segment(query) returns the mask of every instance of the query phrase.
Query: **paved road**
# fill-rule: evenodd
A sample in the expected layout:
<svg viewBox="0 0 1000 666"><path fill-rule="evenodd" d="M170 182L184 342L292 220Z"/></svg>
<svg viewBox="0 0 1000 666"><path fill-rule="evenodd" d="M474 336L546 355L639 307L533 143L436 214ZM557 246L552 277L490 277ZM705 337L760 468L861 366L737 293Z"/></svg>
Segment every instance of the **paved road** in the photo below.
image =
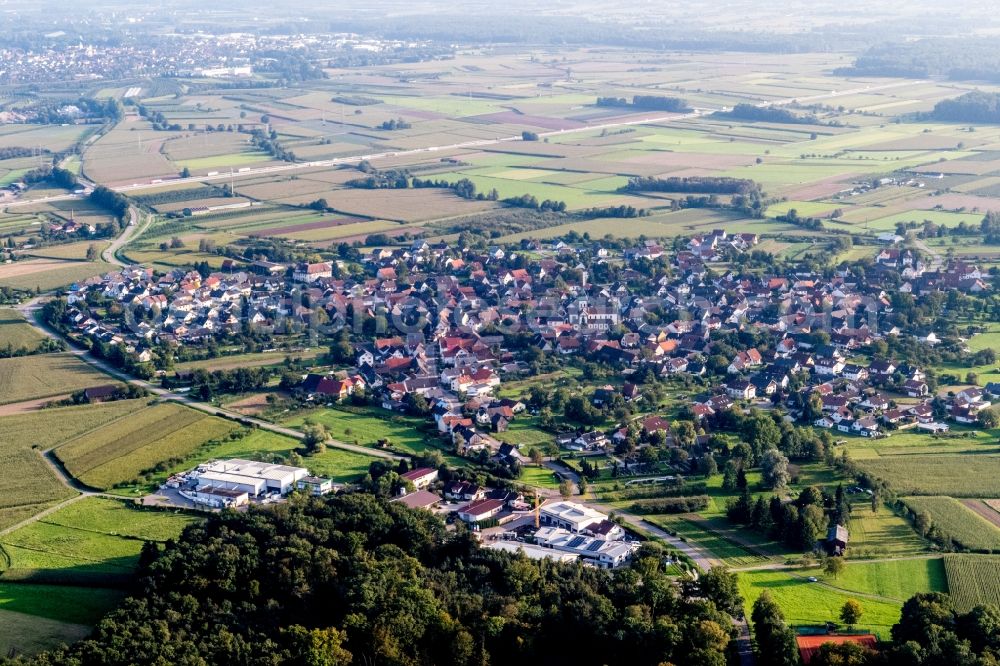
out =
<svg viewBox="0 0 1000 666"><path fill-rule="evenodd" d="M923 239L915 238L913 240L914 245L932 259L929 269L930 272L935 272L941 269L943 262L943 258L941 254L927 245Z"/></svg>
<svg viewBox="0 0 1000 666"><path fill-rule="evenodd" d="M122 267L126 267L127 263L120 260L117 255L118 251L124 247L129 242L139 229L140 215L136 206L130 206L128 213L128 221L122 231L108 246L101 254L101 259L107 263L116 265Z"/></svg>

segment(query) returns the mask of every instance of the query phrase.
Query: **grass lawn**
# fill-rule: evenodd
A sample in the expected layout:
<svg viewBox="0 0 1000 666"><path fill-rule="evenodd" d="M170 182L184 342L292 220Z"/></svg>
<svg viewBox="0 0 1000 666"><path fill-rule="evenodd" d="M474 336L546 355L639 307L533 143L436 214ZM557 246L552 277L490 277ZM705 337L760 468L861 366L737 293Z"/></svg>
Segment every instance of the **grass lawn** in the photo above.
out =
<svg viewBox="0 0 1000 666"><path fill-rule="evenodd" d="M354 483L367 473L371 462L382 459L336 448L328 447L322 454L306 457L303 465L315 474L333 479L336 483Z"/></svg>
<svg viewBox="0 0 1000 666"><path fill-rule="evenodd" d="M544 467L538 467L531 465L527 465L522 468L522 474L518 482L528 485L541 488L554 490L558 489L560 483L555 476L553 471Z"/></svg>
<svg viewBox="0 0 1000 666"><path fill-rule="evenodd" d="M420 419L404 416L377 408L367 408L356 412L334 407L318 409L298 415L284 424L293 427L301 426L308 419L318 424L324 425L333 439L364 446L375 446L379 440L386 439L391 442L392 447L411 454L419 455L430 446L424 439L424 434L418 429L426 423Z"/></svg>
<svg viewBox="0 0 1000 666"><path fill-rule="evenodd" d="M750 615L754 601L766 590L779 605L784 613L786 621L791 625L822 625L828 622L839 623L839 611L847 599L856 598L861 604L864 612L858 627L869 629L883 639L889 639L891 625L899 621L902 602L882 601L852 596L850 592L836 590L821 584L809 582L806 578L780 571L739 572L739 590L745 601L746 615Z"/></svg>
<svg viewBox="0 0 1000 666"><path fill-rule="evenodd" d="M903 602L915 594L922 592L937 591L948 592L948 585L942 557L931 557L926 559L902 560L878 562L849 562L843 572L836 578L820 573L809 573L818 577L827 585L841 589L846 592L856 592L890 598Z"/></svg>
<svg viewBox="0 0 1000 666"><path fill-rule="evenodd" d="M494 433L495 439L516 445L525 453L533 447L538 447L554 443L554 435L536 427L534 419L522 415L514 418L506 432Z"/></svg>

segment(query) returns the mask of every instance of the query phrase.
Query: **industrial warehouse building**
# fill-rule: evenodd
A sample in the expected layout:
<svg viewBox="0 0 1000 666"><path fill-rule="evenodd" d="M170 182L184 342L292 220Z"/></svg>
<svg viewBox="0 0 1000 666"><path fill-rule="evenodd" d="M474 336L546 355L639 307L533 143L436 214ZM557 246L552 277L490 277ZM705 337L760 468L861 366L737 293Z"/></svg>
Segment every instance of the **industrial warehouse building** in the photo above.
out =
<svg viewBox="0 0 1000 666"><path fill-rule="evenodd" d="M202 492L208 489L219 489L245 493L251 498L267 494L277 493L282 496L296 489L298 482L309 477L308 469L239 459L231 459L206 463L198 467L194 474L198 486L197 491Z"/></svg>

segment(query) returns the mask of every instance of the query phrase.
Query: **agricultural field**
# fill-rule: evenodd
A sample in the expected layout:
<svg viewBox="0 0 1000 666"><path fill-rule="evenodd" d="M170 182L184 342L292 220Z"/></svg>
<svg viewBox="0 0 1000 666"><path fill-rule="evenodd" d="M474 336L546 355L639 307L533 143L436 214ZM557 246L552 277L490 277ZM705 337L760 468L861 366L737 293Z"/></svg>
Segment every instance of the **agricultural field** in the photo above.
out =
<svg viewBox="0 0 1000 666"><path fill-rule="evenodd" d="M823 626L828 622L839 623L839 611L847 599L856 599L861 603L864 613L857 627L868 629L883 639L888 639L891 626L899 621L903 601L880 596L864 597L858 592L837 589L826 584L808 582L807 575L813 575L806 570L800 573L790 573L782 571L747 571L738 573L739 589L745 603L746 612L749 617L753 603L765 589L781 607L787 622L791 625ZM850 582L862 587L867 585L872 576L858 572ZM871 564L852 564L847 567L867 567Z"/></svg>
<svg viewBox="0 0 1000 666"><path fill-rule="evenodd" d="M0 348L25 349L34 350L46 337L29 325L22 315L17 311L12 309L0 309Z"/></svg>
<svg viewBox="0 0 1000 666"><path fill-rule="evenodd" d="M950 554L943 557L949 591L956 608L963 612L967 612L977 605L1000 604L1000 580L996 573L1000 564L1000 557L992 556L961 554Z"/></svg>
<svg viewBox="0 0 1000 666"><path fill-rule="evenodd" d="M91 487L105 489L131 482L153 468L168 460L185 458L207 442L224 438L237 429L236 424L175 404L155 405L66 442L55 450L55 454L71 474Z"/></svg>
<svg viewBox="0 0 1000 666"><path fill-rule="evenodd" d="M109 383L109 378L78 359L70 353L56 353L4 359L0 359L0 404L6 404L41 398L64 395L86 388Z"/></svg>
<svg viewBox="0 0 1000 666"><path fill-rule="evenodd" d="M0 417L0 462L7 474L0 484L0 529L6 528L28 518L59 501L72 498L76 493L63 485L39 453L74 437L126 416L146 405L146 400L129 400L101 404L49 409Z"/></svg>
<svg viewBox="0 0 1000 666"><path fill-rule="evenodd" d="M132 508L122 501L90 497L69 504L38 521L3 536L0 542L0 649L32 652L81 638L89 632L89 627L123 597L121 589L132 577L144 542L178 538L183 528L197 520L191 516Z"/></svg>
<svg viewBox="0 0 1000 666"><path fill-rule="evenodd" d="M890 484L895 491L901 494L940 495L963 498L1000 498L1000 456L991 454L967 455L950 455L943 453L939 455L914 454L871 459L862 457L857 463L865 470Z"/></svg>
<svg viewBox="0 0 1000 666"><path fill-rule="evenodd" d="M1000 528L958 500L951 497L911 497L904 500L913 512L926 512L930 517L933 525L945 536L953 540L956 545L973 551L1000 552Z"/></svg>
<svg viewBox="0 0 1000 666"><path fill-rule="evenodd" d="M100 261L89 262L60 259L46 259L36 258L23 260L9 264L0 265L0 287L9 287L13 289L45 292L111 271L113 266Z"/></svg>

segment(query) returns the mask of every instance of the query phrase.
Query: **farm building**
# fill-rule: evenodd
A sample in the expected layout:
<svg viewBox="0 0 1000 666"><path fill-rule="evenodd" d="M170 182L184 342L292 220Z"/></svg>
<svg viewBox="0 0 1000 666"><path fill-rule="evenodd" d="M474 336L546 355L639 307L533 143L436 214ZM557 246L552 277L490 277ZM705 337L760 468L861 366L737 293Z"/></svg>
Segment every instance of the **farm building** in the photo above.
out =
<svg viewBox="0 0 1000 666"><path fill-rule="evenodd" d="M828 552L832 555L843 555L846 549L849 538L849 533L846 527L839 525L832 525L829 530L825 544Z"/></svg>

